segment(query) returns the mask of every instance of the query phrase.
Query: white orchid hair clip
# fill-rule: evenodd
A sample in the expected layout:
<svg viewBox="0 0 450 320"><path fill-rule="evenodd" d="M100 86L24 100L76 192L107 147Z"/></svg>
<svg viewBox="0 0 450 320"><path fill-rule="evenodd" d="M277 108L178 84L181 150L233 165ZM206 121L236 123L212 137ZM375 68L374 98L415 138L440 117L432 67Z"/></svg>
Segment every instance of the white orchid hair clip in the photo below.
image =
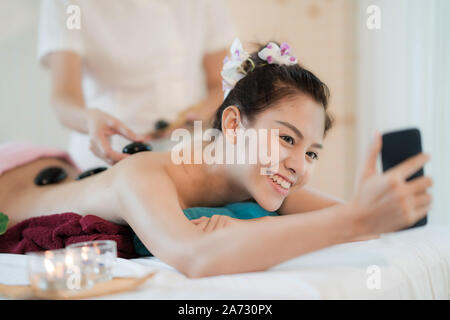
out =
<svg viewBox="0 0 450 320"><path fill-rule="evenodd" d="M247 72L242 68L244 62L248 61L252 65L251 71L256 67L254 62L251 58L249 53L244 50L241 42L237 37L233 42L230 48L231 57L227 56L224 60L224 64L221 73L223 80L222 80L224 95L224 99L228 96L229 92L233 89L237 82L246 76ZM298 63L297 57L290 55L290 46L286 43L282 43L280 47L276 43L270 42L262 50L258 52L258 57L269 64L288 65L293 65Z"/></svg>
<svg viewBox="0 0 450 320"><path fill-rule="evenodd" d="M282 43L280 47L275 43L270 42L265 48L258 52L258 56L263 60L267 61L270 64L286 65L290 65L297 64L298 62L296 57L290 55L290 47L286 42Z"/></svg>

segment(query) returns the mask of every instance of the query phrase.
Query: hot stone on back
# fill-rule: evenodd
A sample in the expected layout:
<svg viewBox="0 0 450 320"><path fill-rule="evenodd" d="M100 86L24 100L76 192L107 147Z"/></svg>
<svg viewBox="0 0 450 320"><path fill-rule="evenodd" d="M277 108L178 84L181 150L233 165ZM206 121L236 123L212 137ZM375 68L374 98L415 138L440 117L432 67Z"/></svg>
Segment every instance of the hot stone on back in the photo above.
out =
<svg viewBox="0 0 450 320"><path fill-rule="evenodd" d="M152 149L151 145L139 142L134 142L124 147L122 151L124 153L130 154L134 154L139 152L152 151Z"/></svg>
<svg viewBox="0 0 450 320"><path fill-rule="evenodd" d="M98 168L91 169L84 172L77 176L76 180L80 180L84 178L86 178L101 172L107 170L107 168L105 167L96 167Z"/></svg>
<svg viewBox="0 0 450 320"><path fill-rule="evenodd" d="M35 177L34 182L36 185L41 186L58 183L65 179L67 177L67 173L66 172L63 168L59 167L47 167L39 172L37 176Z"/></svg>
<svg viewBox="0 0 450 320"><path fill-rule="evenodd" d="M155 124L155 130L162 130L169 126L169 123L167 121L160 119L162 120L158 120Z"/></svg>

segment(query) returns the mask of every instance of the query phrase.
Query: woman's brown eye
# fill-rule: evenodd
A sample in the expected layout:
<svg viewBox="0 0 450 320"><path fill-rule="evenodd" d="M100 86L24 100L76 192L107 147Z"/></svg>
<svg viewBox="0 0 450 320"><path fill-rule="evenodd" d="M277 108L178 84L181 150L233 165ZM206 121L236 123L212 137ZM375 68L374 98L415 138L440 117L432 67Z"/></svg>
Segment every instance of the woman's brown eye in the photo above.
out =
<svg viewBox="0 0 450 320"><path fill-rule="evenodd" d="M288 136L281 136L279 137L288 143L293 145L295 142L295 141L292 137Z"/></svg>
<svg viewBox="0 0 450 320"><path fill-rule="evenodd" d="M309 152L306 154L312 154L312 156L310 156L312 159L317 160L319 159L318 154L314 152Z"/></svg>

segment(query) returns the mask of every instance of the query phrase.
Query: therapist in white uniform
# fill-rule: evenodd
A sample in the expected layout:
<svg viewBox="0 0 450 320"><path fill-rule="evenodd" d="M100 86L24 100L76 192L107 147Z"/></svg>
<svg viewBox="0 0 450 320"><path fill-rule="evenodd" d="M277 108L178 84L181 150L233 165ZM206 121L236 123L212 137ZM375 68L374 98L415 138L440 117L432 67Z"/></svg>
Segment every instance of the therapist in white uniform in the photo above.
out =
<svg viewBox="0 0 450 320"><path fill-rule="evenodd" d="M127 155L121 153L122 148L131 141L146 141L151 137L157 120L164 120L170 123L180 119L180 112L192 106L191 119L207 120L213 114L223 98L220 72L226 52L235 35L226 7L220 0L42 0L38 46L38 60L51 70L52 86L52 104L59 120L64 126L73 130L69 143L69 152L80 168L87 169L117 162Z"/></svg>

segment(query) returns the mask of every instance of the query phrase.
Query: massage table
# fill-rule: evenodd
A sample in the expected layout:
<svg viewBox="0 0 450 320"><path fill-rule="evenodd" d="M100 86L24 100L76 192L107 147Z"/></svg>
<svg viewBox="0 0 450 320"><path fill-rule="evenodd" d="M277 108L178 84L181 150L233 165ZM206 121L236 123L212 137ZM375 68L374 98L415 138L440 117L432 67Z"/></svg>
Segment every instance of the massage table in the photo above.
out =
<svg viewBox="0 0 450 320"><path fill-rule="evenodd" d="M225 299L388 299L450 299L450 226L428 226L381 235L379 239L346 243L337 245L297 257L277 265L263 272L255 272L216 276L197 279L190 279L155 257L146 257L127 260L118 258L113 271L115 277L134 277L143 276L151 272L157 273L135 290L103 296L94 299L149 299L153 300L166 299L202 299L206 300ZM0 254L0 283L13 285L28 284L26 264L27 256L14 254Z"/></svg>

